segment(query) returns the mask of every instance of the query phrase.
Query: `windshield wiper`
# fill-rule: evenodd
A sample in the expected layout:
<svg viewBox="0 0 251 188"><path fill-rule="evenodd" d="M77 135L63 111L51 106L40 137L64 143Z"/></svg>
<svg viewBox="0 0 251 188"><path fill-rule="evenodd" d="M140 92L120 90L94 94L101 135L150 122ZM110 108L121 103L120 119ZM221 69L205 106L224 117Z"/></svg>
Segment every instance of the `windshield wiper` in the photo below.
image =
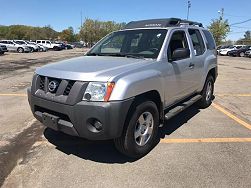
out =
<svg viewBox="0 0 251 188"><path fill-rule="evenodd" d="M98 53L88 53L85 55L90 56L98 56L100 54Z"/></svg>
<svg viewBox="0 0 251 188"><path fill-rule="evenodd" d="M133 58L140 59L144 58L143 56L139 56L130 54L116 53L93 53L95 52L86 54L88 56L109 56L118 57L122 57Z"/></svg>
<svg viewBox="0 0 251 188"><path fill-rule="evenodd" d="M125 55L125 57L130 58L140 59L144 59L144 57L143 56L139 56L130 54L126 54L128 55Z"/></svg>

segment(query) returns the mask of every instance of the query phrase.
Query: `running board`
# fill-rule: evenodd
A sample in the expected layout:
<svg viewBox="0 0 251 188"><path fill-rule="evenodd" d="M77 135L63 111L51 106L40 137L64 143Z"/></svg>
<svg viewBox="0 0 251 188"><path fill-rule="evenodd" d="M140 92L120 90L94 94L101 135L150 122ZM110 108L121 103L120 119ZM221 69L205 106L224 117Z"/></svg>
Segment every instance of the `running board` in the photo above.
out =
<svg viewBox="0 0 251 188"><path fill-rule="evenodd" d="M178 104L173 108L170 109L165 115L165 120L168 120L179 113L187 108L202 98L202 96L201 95L197 95L193 97L188 100Z"/></svg>

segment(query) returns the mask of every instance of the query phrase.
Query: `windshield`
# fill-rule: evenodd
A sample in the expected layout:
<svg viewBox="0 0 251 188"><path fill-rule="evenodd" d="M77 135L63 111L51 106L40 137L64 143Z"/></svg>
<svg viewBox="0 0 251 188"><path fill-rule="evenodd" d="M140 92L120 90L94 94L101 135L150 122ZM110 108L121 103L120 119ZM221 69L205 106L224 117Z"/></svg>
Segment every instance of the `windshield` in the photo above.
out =
<svg viewBox="0 0 251 188"><path fill-rule="evenodd" d="M160 51L167 32L167 29L143 29L141 30L131 30L121 31L115 32L109 35L99 42L87 55L91 55L116 56L135 57L140 58L157 58Z"/></svg>

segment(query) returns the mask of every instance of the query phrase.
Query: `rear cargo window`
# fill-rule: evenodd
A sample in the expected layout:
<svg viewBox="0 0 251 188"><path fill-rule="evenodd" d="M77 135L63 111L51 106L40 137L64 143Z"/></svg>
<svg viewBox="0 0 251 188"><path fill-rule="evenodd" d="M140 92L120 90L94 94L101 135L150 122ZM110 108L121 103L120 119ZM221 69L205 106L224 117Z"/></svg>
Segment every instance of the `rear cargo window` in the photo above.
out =
<svg viewBox="0 0 251 188"><path fill-rule="evenodd" d="M210 50L216 49L215 41L214 40L212 35L209 31L205 30L203 30L203 32L207 40L207 48Z"/></svg>

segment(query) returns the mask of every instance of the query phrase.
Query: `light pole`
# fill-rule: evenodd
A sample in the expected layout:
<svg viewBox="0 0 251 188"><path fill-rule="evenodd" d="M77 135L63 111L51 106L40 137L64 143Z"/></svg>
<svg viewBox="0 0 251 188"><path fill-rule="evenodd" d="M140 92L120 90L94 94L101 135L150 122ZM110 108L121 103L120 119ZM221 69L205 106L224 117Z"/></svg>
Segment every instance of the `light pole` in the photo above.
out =
<svg viewBox="0 0 251 188"><path fill-rule="evenodd" d="M187 11L187 21L189 17L189 13L191 6L191 1L189 0L187 6L188 4Z"/></svg>
<svg viewBox="0 0 251 188"><path fill-rule="evenodd" d="M224 12L224 8L222 8L222 9L218 11L218 12L220 16L220 20L223 20Z"/></svg>

